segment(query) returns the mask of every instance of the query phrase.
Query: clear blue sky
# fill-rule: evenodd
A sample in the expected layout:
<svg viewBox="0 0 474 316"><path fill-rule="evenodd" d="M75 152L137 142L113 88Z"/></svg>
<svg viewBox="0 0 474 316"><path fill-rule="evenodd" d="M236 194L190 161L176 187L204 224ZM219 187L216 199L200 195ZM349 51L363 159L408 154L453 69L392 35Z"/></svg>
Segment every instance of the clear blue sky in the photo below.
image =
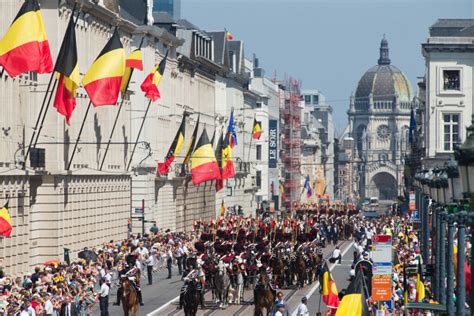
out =
<svg viewBox="0 0 474 316"><path fill-rule="evenodd" d="M424 62L421 52L421 43L425 41L428 35L428 28L439 18L474 18L474 0L182 0L182 16L203 29L210 31L227 29L232 33L235 39L244 40L245 54L249 57L256 53L268 76L272 77L276 70L278 77L288 74L302 80L304 89L320 89L334 109L336 127L340 132L347 123L346 111L349 105L349 97L356 88L358 80L366 70L377 63L380 41L384 33L389 42L391 62L403 71L412 82L413 89L416 89L416 78L424 75Z"/></svg>

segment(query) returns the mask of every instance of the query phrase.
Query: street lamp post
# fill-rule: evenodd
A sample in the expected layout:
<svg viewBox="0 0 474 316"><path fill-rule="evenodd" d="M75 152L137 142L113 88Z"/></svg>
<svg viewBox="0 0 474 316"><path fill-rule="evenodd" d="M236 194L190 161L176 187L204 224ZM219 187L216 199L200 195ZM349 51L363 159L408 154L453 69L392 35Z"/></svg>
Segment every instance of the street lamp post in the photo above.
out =
<svg viewBox="0 0 474 316"><path fill-rule="evenodd" d="M459 175L461 182L461 186L464 198L468 199L469 211L469 215L463 212L463 219L467 217L469 218L469 224L471 228L471 242L474 241L473 231L474 229L473 215L474 203L474 127L474 114L472 114L471 121L471 125L466 129L467 135L465 142L455 151L455 157L459 165ZM462 279L457 278L457 282L461 281L460 291L462 296L457 299L463 302L462 304L457 304L459 308L458 313L464 312L465 291L464 268L464 261L458 260L458 274L463 273L458 277L462 277ZM459 245L458 246L458 258L463 257L461 258L464 260L464 250L465 238L464 226L458 226L459 231L458 236ZM470 302L471 312L474 308L474 291L471 290L470 297ZM471 248L471 272L473 268L473 260L474 250ZM474 284L474 273L471 273L471 285Z"/></svg>
<svg viewBox="0 0 474 316"><path fill-rule="evenodd" d="M465 278L465 271L464 267L465 263L465 225L467 218L467 212L461 211L458 215L458 253L456 281L457 286L456 289L456 316L465 316L466 287Z"/></svg>
<svg viewBox="0 0 474 316"><path fill-rule="evenodd" d="M447 260L447 294L446 307L447 315L454 315L454 245L452 241L454 241L454 224L455 218L453 214L447 215L448 232L447 241L448 239Z"/></svg>
<svg viewBox="0 0 474 316"><path fill-rule="evenodd" d="M439 282L438 280L439 288L439 301L442 305L446 303L446 292L444 291L445 287L445 283L446 263L445 265L446 260L445 237L446 230L445 229L446 217L446 213L442 207L438 207L437 210L439 214L439 222L440 226L439 228L440 232L439 249L440 264L439 271Z"/></svg>

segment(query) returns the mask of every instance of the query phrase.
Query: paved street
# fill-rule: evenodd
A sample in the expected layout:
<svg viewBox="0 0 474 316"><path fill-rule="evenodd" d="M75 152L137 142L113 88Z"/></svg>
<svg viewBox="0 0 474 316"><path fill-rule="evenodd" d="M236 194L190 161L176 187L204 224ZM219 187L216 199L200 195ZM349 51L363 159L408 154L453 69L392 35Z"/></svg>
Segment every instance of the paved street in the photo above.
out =
<svg viewBox="0 0 474 316"><path fill-rule="evenodd" d="M145 288L146 306L140 308L139 315L147 315L150 311L158 309L166 302L165 297L174 298L179 294L179 288L182 282L177 282L174 279L173 282L168 282L163 285L159 285L156 287L167 292L164 293L160 292L155 302L151 296L156 295L155 286ZM211 293L206 293L205 298L206 302L211 308L204 310L199 310L197 316L207 316L250 315L253 313L252 296L252 291L245 291L245 303L241 305L230 305L226 310L222 310L212 307L211 298ZM284 289L283 292L292 312L295 311L303 296L311 294L308 305L311 314L315 313L318 309L319 297L319 283L317 282L312 285L299 290L295 289ZM340 243L341 249L345 253L342 264L330 265L330 269L334 266L333 275L339 290L346 287L348 283L347 280L349 272L352 255L351 247L352 241L345 241ZM177 310L177 303L172 301L169 305L153 313L152 315L163 315L172 316L185 315L182 311ZM334 247L331 245L324 249L325 258L331 254ZM321 304L321 311L325 308L323 301ZM154 294L149 294L149 289L152 289Z"/></svg>

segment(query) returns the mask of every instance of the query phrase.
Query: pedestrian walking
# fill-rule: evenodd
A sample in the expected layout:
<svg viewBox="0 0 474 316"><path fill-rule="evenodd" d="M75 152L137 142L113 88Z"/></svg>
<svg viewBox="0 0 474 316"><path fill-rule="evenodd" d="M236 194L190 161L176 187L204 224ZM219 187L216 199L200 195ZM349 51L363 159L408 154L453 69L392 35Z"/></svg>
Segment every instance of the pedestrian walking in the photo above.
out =
<svg viewBox="0 0 474 316"><path fill-rule="evenodd" d="M108 300L110 288L108 284L107 283L105 276L102 280L102 284L100 290L98 294L99 298L99 302L101 314L101 316L109 316L108 308L109 300Z"/></svg>
<svg viewBox="0 0 474 316"><path fill-rule="evenodd" d="M309 312L307 306L307 298L305 295L301 300L301 302L298 307L297 310L296 316L309 316Z"/></svg>
<svg viewBox="0 0 474 316"><path fill-rule="evenodd" d="M181 242L179 242L177 247L176 248L175 252L175 256L177 263L179 274L181 277L183 273L183 258L184 252L183 247Z"/></svg>
<svg viewBox="0 0 474 316"><path fill-rule="evenodd" d="M172 275L172 270L173 254L171 250L171 246L168 246L168 248L166 254L166 262L168 271L168 275L167 279L171 279Z"/></svg>
<svg viewBox="0 0 474 316"><path fill-rule="evenodd" d="M341 252L339 248L339 246L335 246L337 247L333 250L332 256L330 260L331 263L335 263L336 262L340 264L342 259L342 256Z"/></svg>
<svg viewBox="0 0 474 316"><path fill-rule="evenodd" d="M284 300L284 295L281 291L277 293L277 299L272 310L272 315L274 315L289 316L289 309L288 305ZM280 314L277 313L280 312Z"/></svg>

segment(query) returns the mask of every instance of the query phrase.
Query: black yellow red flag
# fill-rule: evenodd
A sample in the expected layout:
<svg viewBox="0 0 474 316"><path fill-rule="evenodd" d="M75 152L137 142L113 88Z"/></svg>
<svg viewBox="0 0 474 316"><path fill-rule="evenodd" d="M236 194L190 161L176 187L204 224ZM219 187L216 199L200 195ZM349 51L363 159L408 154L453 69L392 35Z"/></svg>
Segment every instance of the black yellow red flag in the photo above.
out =
<svg viewBox="0 0 474 316"><path fill-rule="evenodd" d="M191 137L191 138L190 142L186 151L185 157L183 161L181 172L184 176L186 169L185 171L185 166L189 163L190 159L195 147L197 139L200 119L200 115L199 115L196 122L195 128Z"/></svg>
<svg viewBox="0 0 474 316"><path fill-rule="evenodd" d="M345 294L342 299L336 312L336 316L368 316L370 315L368 310L365 292L364 280L364 276L361 271L357 271L355 278L351 282L348 287Z"/></svg>
<svg viewBox="0 0 474 316"><path fill-rule="evenodd" d="M61 48L59 52L56 64L54 70L56 71L58 78L58 84L54 104L55 107L60 114L64 116L68 125L70 124L70 119L76 106L76 91L80 83L80 79L78 61L76 39L74 24L72 15L69 22Z"/></svg>
<svg viewBox="0 0 474 316"><path fill-rule="evenodd" d="M323 279L322 290L324 303L330 308L334 309L338 307L340 303L338 295L338 291L336 285L336 284L328 267L327 262L325 262L323 275Z"/></svg>
<svg viewBox="0 0 474 316"><path fill-rule="evenodd" d="M0 210L0 235L6 237L10 237L12 230L11 218L8 210L8 206L9 202L7 202Z"/></svg>
<svg viewBox="0 0 474 316"><path fill-rule="evenodd" d="M226 137L224 137L224 140L222 146L222 160L221 164L222 174L222 179L227 179L235 176L235 172L232 157L232 151L230 141L231 143L232 133L228 132Z"/></svg>
<svg viewBox="0 0 474 316"><path fill-rule="evenodd" d="M126 66L124 74L122 78L121 84L121 88L120 89L123 95L125 93L128 85L131 78L132 70L133 69L143 70L143 68L142 53L140 49L135 49L137 50L132 51L128 57L127 57L125 66Z"/></svg>
<svg viewBox="0 0 474 316"><path fill-rule="evenodd" d="M175 137L171 145L165 158L165 163L159 163L157 168L159 173L163 175L167 174L171 165L174 160L176 155L179 154L180 150L184 143L185 131L185 122L187 115L185 112L183 115L182 121Z"/></svg>
<svg viewBox="0 0 474 316"><path fill-rule="evenodd" d="M210 143L206 129L204 128L194 151L191 158L191 168L192 180L195 185L199 184L206 181L215 180L221 179L221 176L215 155L211 143Z"/></svg>
<svg viewBox="0 0 474 316"><path fill-rule="evenodd" d="M259 140L261 136L263 131L262 130L261 122L256 120L254 117L254 121L252 133L252 138L258 140Z"/></svg>
<svg viewBox="0 0 474 316"><path fill-rule="evenodd" d="M158 87L164 74L165 69L168 55L168 51L167 51L164 58L160 61L159 65L155 66L152 70L147 76L141 85L141 91L145 92L145 96L153 101L157 101L160 97L160 93Z"/></svg>
<svg viewBox="0 0 474 316"><path fill-rule="evenodd" d="M50 49L39 4L37 0L26 0L23 4L6 33L0 41L0 65L3 67L10 77L14 77L20 74L31 71L39 73L51 73L53 70L53 62L51 56Z"/></svg>
<svg viewBox="0 0 474 316"><path fill-rule="evenodd" d="M116 104L120 91L121 84L125 69L125 54L117 28L113 34L99 55L93 63L85 75L82 82L87 93L94 106L111 105Z"/></svg>

